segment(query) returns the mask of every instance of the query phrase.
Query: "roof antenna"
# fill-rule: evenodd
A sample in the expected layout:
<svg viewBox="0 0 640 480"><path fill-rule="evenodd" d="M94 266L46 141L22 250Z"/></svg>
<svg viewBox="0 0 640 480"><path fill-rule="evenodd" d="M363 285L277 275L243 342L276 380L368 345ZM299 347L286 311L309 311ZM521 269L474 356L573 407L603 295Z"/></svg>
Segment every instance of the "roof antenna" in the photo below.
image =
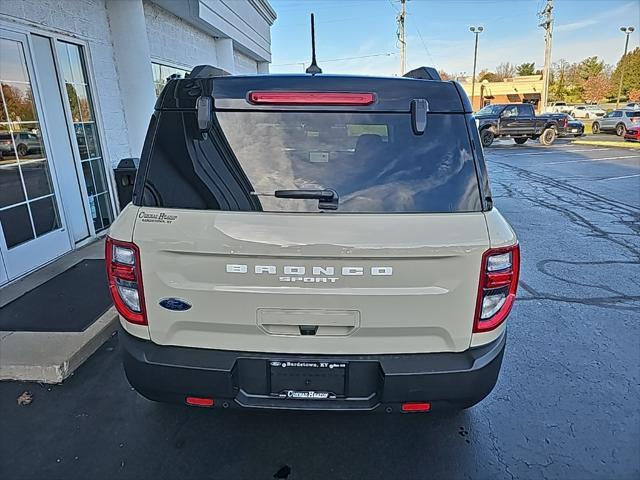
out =
<svg viewBox="0 0 640 480"><path fill-rule="evenodd" d="M316 60L315 43L315 34L314 19L314 15L315 14L311 13L311 28L312 50L312 61L310 65L306 70L306 74L311 74L313 75L322 73L321 68L317 64Z"/></svg>

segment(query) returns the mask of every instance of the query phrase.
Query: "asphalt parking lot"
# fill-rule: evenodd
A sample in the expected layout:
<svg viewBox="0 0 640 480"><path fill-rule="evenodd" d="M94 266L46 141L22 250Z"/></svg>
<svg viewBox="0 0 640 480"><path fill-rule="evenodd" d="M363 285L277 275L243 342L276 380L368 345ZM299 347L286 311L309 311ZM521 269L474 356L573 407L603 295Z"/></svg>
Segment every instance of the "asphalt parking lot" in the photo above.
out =
<svg viewBox="0 0 640 480"><path fill-rule="evenodd" d="M217 411L151 403L131 390L124 377L117 352L117 337L112 338L71 378L58 387L10 382L0 383L0 478L128 479L206 479L359 479L434 478L455 479L550 478L565 479L636 479L640 477L640 277L640 150L574 145L562 140L546 148L534 142L519 146L503 141L486 150L495 203L519 233L522 255L520 297L509 320L509 337L501 376L494 392L482 404L461 413L398 415ZM34 397L29 406L19 406L15 399L27 389Z"/></svg>

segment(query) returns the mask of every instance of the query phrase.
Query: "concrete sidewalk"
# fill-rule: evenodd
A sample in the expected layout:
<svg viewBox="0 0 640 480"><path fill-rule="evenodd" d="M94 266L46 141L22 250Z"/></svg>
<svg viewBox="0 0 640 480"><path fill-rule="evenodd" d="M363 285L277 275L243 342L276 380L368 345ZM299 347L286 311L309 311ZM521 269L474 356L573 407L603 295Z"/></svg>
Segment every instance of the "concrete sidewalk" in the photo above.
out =
<svg viewBox="0 0 640 480"><path fill-rule="evenodd" d="M82 332L46 332L0 331L0 380L10 380L33 381L47 383L59 383L69 376L115 332L117 324L117 313L113 306ZM99 240L66 255L25 277L0 289L0 308L41 285L84 259L104 259L104 240Z"/></svg>

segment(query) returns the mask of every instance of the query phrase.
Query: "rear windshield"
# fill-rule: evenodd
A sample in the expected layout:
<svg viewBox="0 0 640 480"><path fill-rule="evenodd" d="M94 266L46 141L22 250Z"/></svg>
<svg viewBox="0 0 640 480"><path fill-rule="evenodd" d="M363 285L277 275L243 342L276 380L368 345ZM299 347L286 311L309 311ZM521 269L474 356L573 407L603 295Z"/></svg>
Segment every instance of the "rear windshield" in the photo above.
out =
<svg viewBox="0 0 640 480"><path fill-rule="evenodd" d="M162 111L159 116L157 129L145 178L142 204L146 206L218 210L283 212L320 212L318 199L275 198L274 193L281 190L335 190L339 198L337 212L378 213L412 212L421 213L473 212L482 210L475 166L464 114L429 114L425 134L414 135L410 113L348 113L312 112L217 111L212 131L203 138L197 129L195 115L185 111Z"/></svg>

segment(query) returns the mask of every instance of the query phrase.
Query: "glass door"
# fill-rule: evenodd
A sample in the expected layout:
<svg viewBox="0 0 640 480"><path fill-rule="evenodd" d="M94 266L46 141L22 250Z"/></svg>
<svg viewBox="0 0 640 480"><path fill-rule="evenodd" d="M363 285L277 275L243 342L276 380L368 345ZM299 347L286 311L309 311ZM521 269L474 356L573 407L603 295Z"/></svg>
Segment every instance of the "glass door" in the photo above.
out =
<svg viewBox="0 0 640 480"><path fill-rule="evenodd" d="M0 29L0 261L0 268L4 268L4 275L0 275L0 279L10 280L38 267L70 250L71 246L57 192L53 164L47 154L47 141L44 120L39 114L39 97L34 78L32 62L26 35Z"/></svg>

